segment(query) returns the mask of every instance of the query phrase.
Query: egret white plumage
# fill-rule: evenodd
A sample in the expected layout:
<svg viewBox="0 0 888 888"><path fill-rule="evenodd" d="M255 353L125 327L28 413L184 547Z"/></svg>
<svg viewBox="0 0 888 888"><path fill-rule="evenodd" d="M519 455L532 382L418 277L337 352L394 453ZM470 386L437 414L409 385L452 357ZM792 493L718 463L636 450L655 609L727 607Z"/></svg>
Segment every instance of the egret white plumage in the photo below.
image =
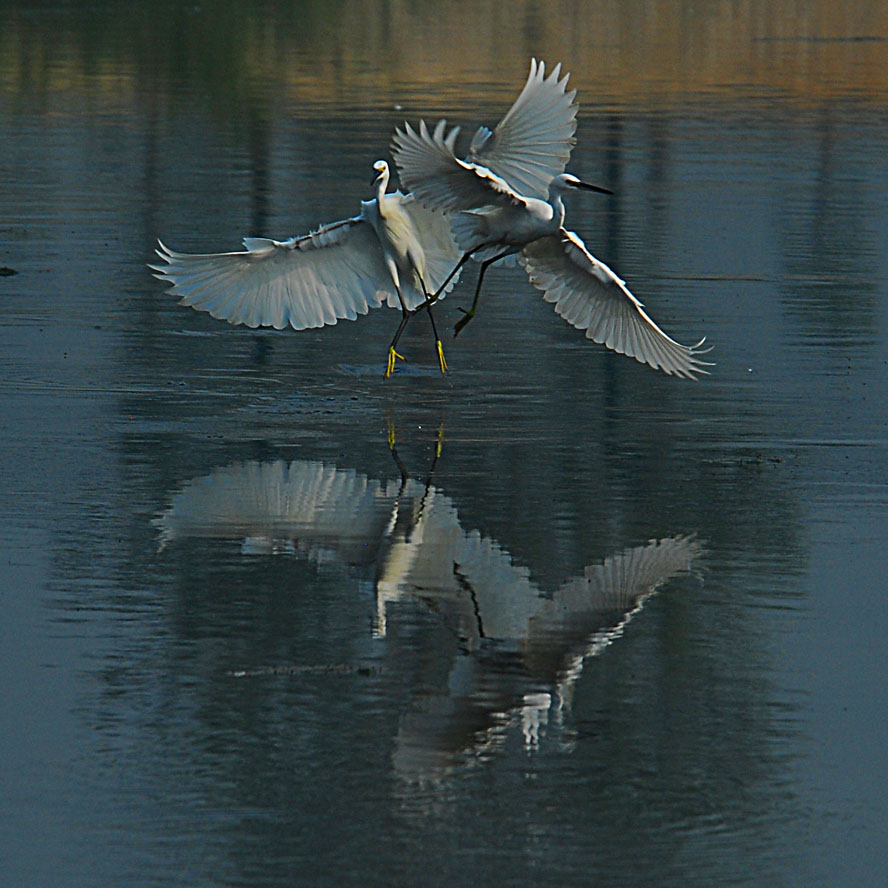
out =
<svg viewBox="0 0 888 888"><path fill-rule="evenodd" d="M457 625L472 639L523 640L522 651L578 652L577 643L588 638L595 654L619 633L603 634L609 625L622 626L659 585L677 573L688 570L703 548L692 536L665 537L612 555L601 564L591 564L550 592L541 588L497 541L475 530L466 530L451 497L432 482L433 464L423 484L399 465L401 480L382 481L317 460L282 460L237 462L190 481L172 498L169 507L155 520L161 549L187 538L239 539L243 554L299 553L319 561L341 562L359 570L373 567L378 611L377 634L386 634L386 607L410 594L434 605L436 611L448 604L466 616ZM554 656L536 659L539 664L561 659Z"/></svg>
<svg viewBox="0 0 888 888"><path fill-rule="evenodd" d="M393 372L399 338L412 312L431 306L430 295L447 293L457 281L448 274L461 255L445 215L400 192L387 193L390 174L388 163L381 160L374 164L375 199L362 202L360 215L323 226L310 234L281 241L265 238L244 238L245 251L213 254L189 254L173 251L160 242L157 253L167 264L150 266L158 279L173 283L172 293L183 297L180 302L234 324L301 330L334 324L341 319L352 319L382 305L401 309L402 319L389 348L385 377ZM430 314L442 374L446 369L442 346Z"/></svg>
<svg viewBox="0 0 888 888"><path fill-rule="evenodd" d="M589 660L603 654L624 635L627 626L668 581L692 570L706 547L692 536L676 535L656 537L593 562L559 582L539 584L498 540L468 527L448 493L432 482L431 469L424 484L399 465L401 479L380 480L320 460L281 460L237 462L186 482L169 500L168 508L153 521L162 551L193 538L214 541L227 551L237 544L244 557L302 559L328 567L348 566L348 581L342 581L342 594L353 585L364 601L375 598L374 635L381 644L392 635L396 647L403 638L399 627L415 626L417 608L424 608L457 642L435 656L436 671L423 670L414 687L406 671L400 678L410 702L398 723L392 755L393 767L404 777L441 775L490 751L492 742L504 741L504 725L520 723L527 743L535 746L535 718L559 720L569 712L574 691ZM286 670L296 672L363 668L340 660L332 642L333 663L259 667L234 673L240 675Z"/></svg>
<svg viewBox="0 0 888 888"><path fill-rule="evenodd" d="M688 348L661 331L623 281L588 251L579 236L564 228L565 211L562 196L573 188L612 194L608 189L586 183L564 171L575 139L576 92L565 90L569 74L560 79L560 64L545 78L545 63L533 60L523 92L493 131L481 126L472 139L466 160L456 158L456 140L460 130L441 119L431 133L423 120L416 131L407 123L394 133L392 150L402 184L427 206L450 213L454 236L463 255L452 271L456 274L470 257L482 262L471 308L455 326L457 335L475 314L485 272L492 263L514 256L556 312L590 339L666 373L694 379L709 364L697 358L704 340Z"/></svg>

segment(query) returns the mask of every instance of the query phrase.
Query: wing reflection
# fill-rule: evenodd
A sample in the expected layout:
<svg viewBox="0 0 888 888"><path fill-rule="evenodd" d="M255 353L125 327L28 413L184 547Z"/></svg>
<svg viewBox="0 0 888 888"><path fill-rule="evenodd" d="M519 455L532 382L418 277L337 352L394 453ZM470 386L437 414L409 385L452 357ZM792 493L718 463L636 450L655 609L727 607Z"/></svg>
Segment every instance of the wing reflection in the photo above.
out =
<svg viewBox="0 0 888 888"><path fill-rule="evenodd" d="M535 748L552 712L558 720L571 699L573 687L587 658L598 654L622 634L624 628L651 595L668 579L688 569L703 547L694 537L680 536L656 540L609 557L601 564L587 566L582 576L570 579L549 596L529 581L525 571L510 564L508 556L494 543L471 534L464 536L464 561L457 566L463 598L452 598L469 643L451 666L446 686L415 701L415 710L401 719L395 756L396 769L405 777L434 776L471 757L482 756L503 743L512 725L520 725L526 748ZM410 590L421 595L430 593L426 586Z"/></svg>
<svg viewBox="0 0 888 888"><path fill-rule="evenodd" d="M350 471L339 470L321 462L276 460L268 462L249 461L219 469L206 476L190 482L173 498L171 505L157 521L162 549L178 538L197 537L241 540L243 554L274 554L299 552L319 562L332 558L351 564L373 564L377 559L403 484L393 481L382 483Z"/></svg>
<svg viewBox="0 0 888 888"><path fill-rule="evenodd" d="M690 536L667 537L616 553L548 594L533 583L527 569L513 564L510 555L493 540L462 529L452 501L431 483L422 484L403 473L400 481L381 482L316 461L279 461L237 463L186 484L157 522L162 547L186 537L240 539L243 553L297 553L318 561L329 560L375 568L376 634L384 638L393 603L408 597L428 603L460 641L444 685L435 689L424 681L410 712L401 718L394 757L396 769L404 777L434 775L499 744L510 725L520 724L527 747L533 747L553 711L559 718L586 659L597 654L621 635L624 627L663 582L688 569L702 551L702 544Z"/></svg>

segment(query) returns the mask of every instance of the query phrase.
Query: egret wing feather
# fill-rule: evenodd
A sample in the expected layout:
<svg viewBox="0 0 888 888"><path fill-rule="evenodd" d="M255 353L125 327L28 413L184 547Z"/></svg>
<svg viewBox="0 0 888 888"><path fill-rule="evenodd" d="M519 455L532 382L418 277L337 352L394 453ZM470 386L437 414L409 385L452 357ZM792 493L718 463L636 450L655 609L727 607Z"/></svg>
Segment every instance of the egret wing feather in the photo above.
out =
<svg viewBox="0 0 888 888"><path fill-rule="evenodd" d="M440 120L432 133L422 120L417 131L408 124L395 130L391 148L393 157L398 167L402 186L414 193L418 199L428 206L439 210L454 211L485 206L508 206L525 201L501 176L479 164L463 162L455 156L454 148L459 126L446 131L446 120Z"/></svg>
<svg viewBox="0 0 888 888"><path fill-rule="evenodd" d="M325 226L305 236L282 241L260 238L245 238L246 251L212 254L190 254L173 251L160 242L157 253L166 264L151 266L157 278L173 284L171 292L181 297L181 303L232 323L255 327L293 328L299 330L334 324L340 319L352 319L396 297L391 277L385 265L379 241L371 225L360 216Z"/></svg>
<svg viewBox="0 0 888 888"><path fill-rule="evenodd" d="M563 609L568 615L579 610L581 601L604 613L610 611L621 615L638 606L664 583L676 575L690 570L694 562L704 551L704 547L694 536L686 535L652 540L647 544L624 550L605 559L603 563L590 565L585 568L583 576L569 580L552 594L552 610Z"/></svg>
<svg viewBox="0 0 888 888"><path fill-rule="evenodd" d="M572 232L562 229L557 233L537 240L522 249L523 263L531 283L544 293L544 299L553 304L557 313L573 326L586 332L586 337L618 353L626 355L668 374L692 379L712 365L699 359L701 342L691 348L678 343L661 330L645 311L639 301L613 271L590 254L581 239Z"/></svg>
<svg viewBox="0 0 888 888"><path fill-rule="evenodd" d="M351 470L346 471L318 461L277 460L268 462L248 461L221 468L204 477L190 481L175 495L166 511L153 522L160 532L160 547L188 537L230 538L243 540L243 551L272 553L293 548L319 560L326 560L334 556L343 561L356 564L371 563L378 555L398 490L398 485L379 483Z"/></svg>
<svg viewBox="0 0 888 888"><path fill-rule="evenodd" d="M544 62L532 59L528 78L520 95L493 131L480 127L472 140L467 161L486 168L501 178L518 194L546 200L551 180L566 169L575 142L577 104L575 100L576 90L567 90L568 73L560 78L561 64L557 65L546 78Z"/></svg>

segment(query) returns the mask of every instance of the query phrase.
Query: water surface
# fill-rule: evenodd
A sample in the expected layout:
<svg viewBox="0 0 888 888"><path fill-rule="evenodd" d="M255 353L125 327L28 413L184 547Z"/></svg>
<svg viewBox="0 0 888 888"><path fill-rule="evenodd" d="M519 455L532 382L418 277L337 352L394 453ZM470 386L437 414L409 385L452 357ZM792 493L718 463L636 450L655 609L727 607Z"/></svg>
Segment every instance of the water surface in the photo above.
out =
<svg viewBox="0 0 888 888"><path fill-rule="evenodd" d="M266 10L169 4L0 5L7 24L0 39L0 252L3 328L0 384L3 584L2 813L0 852L10 885L515 884L882 885L886 844L885 596L888 221L886 23L882 4L813 3L800 18L794 4L591 4L581 11L558 4L442 4L439 16L402 4L343 3ZM415 322L402 342L409 362L387 383L380 378L395 312L299 334L240 330L179 306L145 270L156 237L183 251L234 250L243 235L288 236L354 213L394 126L406 116L494 123L520 88L531 54L567 64L582 107L572 170L614 189L615 198L575 197L567 218L593 252L622 275L663 328L685 343L707 335L716 365L699 383L670 379L588 342L556 317L518 270L491 271L479 317L445 348L452 372L441 378L426 327ZM438 311L449 328L470 295L473 271Z"/></svg>

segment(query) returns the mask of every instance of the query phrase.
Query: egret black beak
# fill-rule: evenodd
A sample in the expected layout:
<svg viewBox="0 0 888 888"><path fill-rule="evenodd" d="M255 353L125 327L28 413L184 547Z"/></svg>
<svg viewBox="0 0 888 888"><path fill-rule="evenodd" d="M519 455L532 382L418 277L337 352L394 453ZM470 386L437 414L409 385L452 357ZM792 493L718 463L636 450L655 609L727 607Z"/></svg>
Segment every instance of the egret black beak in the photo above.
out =
<svg viewBox="0 0 888 888"><path fill-rule="evenodd" d="M605 187L587 183L582 181L573 182L573 187L598 193L610 195L614 195L613 191Z"/></svg>

